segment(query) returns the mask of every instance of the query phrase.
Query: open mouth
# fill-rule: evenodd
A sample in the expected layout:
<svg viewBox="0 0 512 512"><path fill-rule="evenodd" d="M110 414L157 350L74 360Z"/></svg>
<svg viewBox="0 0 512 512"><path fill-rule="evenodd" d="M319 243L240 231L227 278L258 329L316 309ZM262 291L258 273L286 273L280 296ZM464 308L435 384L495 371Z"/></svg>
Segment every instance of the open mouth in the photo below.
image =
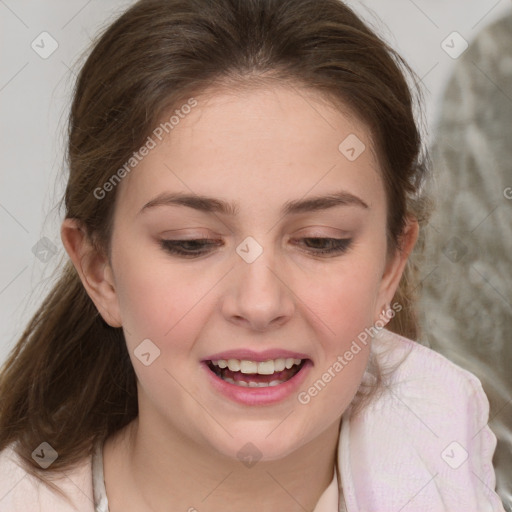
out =
<svg viewBox="0 0 512 512"><path fill-rule="evenodd" d="M234 359L224 360L214 360L206 361L206 364L211 371L224 381L237 386L257 388L277 386L289 380L297 374L303 367L308 360L306 359L282 358L260 362Z"/></svg>

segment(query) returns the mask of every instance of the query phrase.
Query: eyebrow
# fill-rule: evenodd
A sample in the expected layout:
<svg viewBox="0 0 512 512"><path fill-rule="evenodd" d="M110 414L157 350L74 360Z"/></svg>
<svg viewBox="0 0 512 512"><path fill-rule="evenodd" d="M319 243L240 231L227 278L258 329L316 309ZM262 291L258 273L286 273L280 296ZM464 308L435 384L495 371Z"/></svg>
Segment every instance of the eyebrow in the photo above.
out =
<svg viewBox="0 0 512 512"><path fill-rule="evenodd" d="M169 206L177 205L184 206L208 213L218 213L233 216L237 215L239 211L239 204L236 202L229 202L216 198L196 194L176 193L169 193L163 192L145 204L139 213L143 212L155 207L164 205ZM281 212L283 216L324 210L339 206L357 206L366 209L371 208L362 199L346 191L341 190L337 192L323 196L315 196L307 199L303 199L287 201L283 206Z"/></svg>

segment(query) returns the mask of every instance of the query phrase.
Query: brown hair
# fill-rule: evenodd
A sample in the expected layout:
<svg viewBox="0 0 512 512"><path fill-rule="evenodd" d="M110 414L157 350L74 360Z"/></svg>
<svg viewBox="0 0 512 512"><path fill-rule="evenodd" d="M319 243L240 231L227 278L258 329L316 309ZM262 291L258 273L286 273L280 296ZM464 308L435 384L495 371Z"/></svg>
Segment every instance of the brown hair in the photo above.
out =
<svg viewBox="0 0 512 512"><path fill-rule="evenodd" d="M64 198L67 218L78 218L97 248L110 255L111 221L116 198L115 188L99 201L94 193L141 147L164 113L187 98L219 84L235 88L244 84L286 81L316 90L356 113L371 130L373 144L381 166L388 204L388 250L400 250L400 239L408 215L423 223L428 219L429 203L421 194L427 171L414 114L414 102L404 72L415 76L406 63L344 4L337 0L142 0L133 5L98 38L77 79L70 115L68 152L69 176ZM72 263L68 260L56 285L31 320L5 364L0 375L0 450L16 440L16 450L32 474L39 468L30 455L43 440L49 443L60 455L46 472L68 468L90 454L94 442L103 440L132 421L138 415L136 377L127 352L122 328L112 328L103 320L85 290ZM387 325L390 330L414 339L418 334L413 293L417 283L413 263L409 261L394 299L404 309Z"/></svg>

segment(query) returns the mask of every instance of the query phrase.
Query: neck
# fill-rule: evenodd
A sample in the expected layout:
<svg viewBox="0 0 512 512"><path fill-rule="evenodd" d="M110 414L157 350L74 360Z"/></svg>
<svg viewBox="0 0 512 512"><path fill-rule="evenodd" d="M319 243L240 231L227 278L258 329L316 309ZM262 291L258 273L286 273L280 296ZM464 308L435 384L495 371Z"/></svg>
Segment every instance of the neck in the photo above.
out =
<svg viewBox="0 0 512 512"><path fill-rule="evenodd" d="M243 510L249 512L265 510L271 512L313 510L321 495L332 480L337 453L336 449L341 419L331 425L319 436L282 459L270 461L262 461L246 465L239 461L221 455L168 428L159 433L150 417L145 423L138 418L106 442L104 450L105 481L110 512L133 510L207 512L222 510Z"/></svg>

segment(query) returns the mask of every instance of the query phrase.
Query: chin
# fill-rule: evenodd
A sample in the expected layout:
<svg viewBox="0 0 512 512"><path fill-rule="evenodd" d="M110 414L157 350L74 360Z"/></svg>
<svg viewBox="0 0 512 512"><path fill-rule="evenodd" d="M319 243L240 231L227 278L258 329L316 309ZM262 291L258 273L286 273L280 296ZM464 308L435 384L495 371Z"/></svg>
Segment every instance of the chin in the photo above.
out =
<svg viewBox="0 0 512 512"><path fill-rule="evenodd" d="M234 459L246 464L249 467L257 462L268 462L280 460L285 458L305 445L307 441L305 440L304 436L293 436L290 430L290 426L281 429L281 427L275 428L279 421L273 423L271 428L264 428L260 425L240 425L238 433L230 431L233 437L225 436L222 441L218 440L211 443L212 448L221 455L230 459Z"/></svg>

